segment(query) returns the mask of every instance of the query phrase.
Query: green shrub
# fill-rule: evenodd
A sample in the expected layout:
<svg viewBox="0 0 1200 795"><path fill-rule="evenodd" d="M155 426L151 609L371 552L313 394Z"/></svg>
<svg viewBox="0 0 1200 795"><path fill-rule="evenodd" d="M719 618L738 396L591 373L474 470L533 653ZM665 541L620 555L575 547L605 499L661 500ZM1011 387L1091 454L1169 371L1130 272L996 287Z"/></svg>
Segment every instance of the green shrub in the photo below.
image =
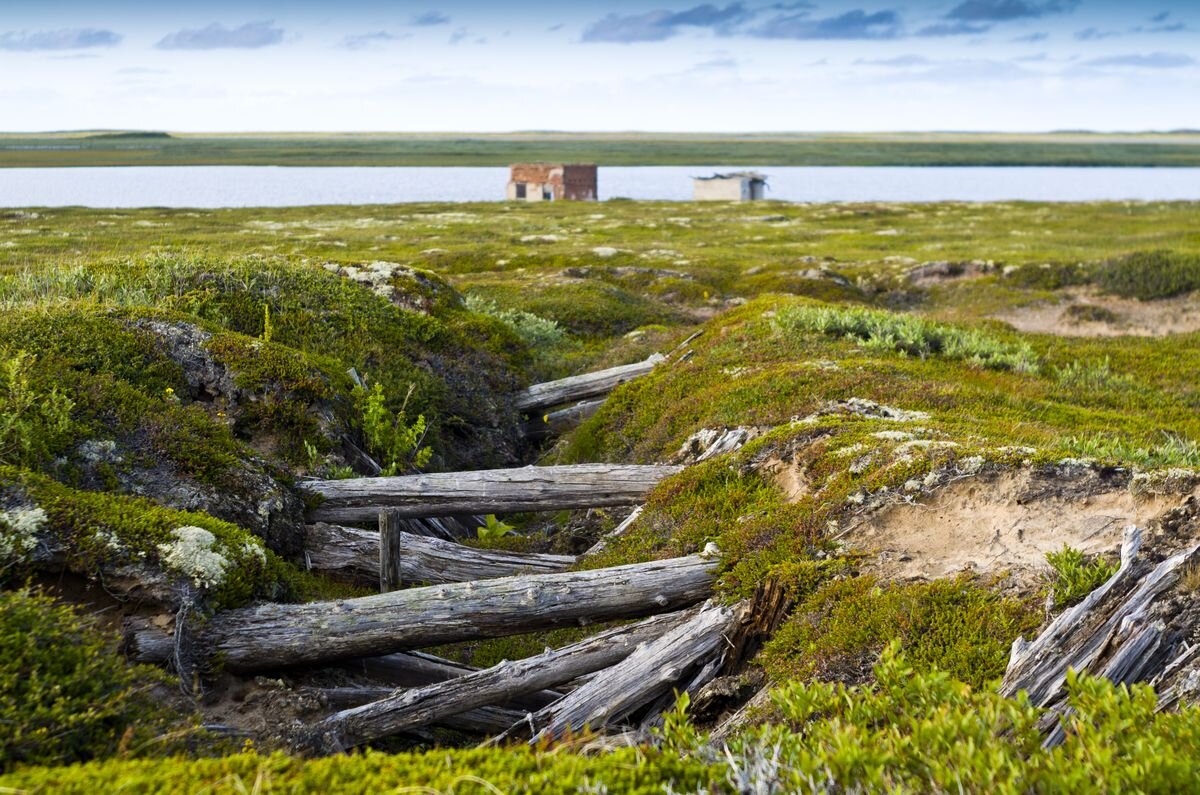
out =
<svg viewBox="0 0 1200 795"><path fill-rule="evenodd" d="M474 295L468 295L465 301L466 309L492 317L507 325L530 349L552 348L565 342L568 336L566 332L556 321L541 317L533 313L515 309L502 309L493 301Z"/></svg>
<svg viewBox="0 0 1200 795"><path fill-rule="evenodd" d="M1096 269L1096 281L1104 291L1121 296L1147 300L1171 297L1200 289L1200 256L1173 252L1167 249L1147 252L1138 252L1116 259L1105 262Z"/></svg>
<svg viewBox="0 0 1200 795"><path fill-rule="evenodd" d="M1061 609L1080 600L1111 577L1116 571L1117 567L1100 557L1090 559L1081 552L1064 544L1060 551L1047 553L1046 558L1052 569L1051 585L1054 609Z"/></svg>
<svg viewBox="0 0 1200 795"><path fill-rule="evenodd" d="M36 369L37 361L30 355L19 352L9 356L0 355L0 464L35 466L42 465L65 444L69 443L72 430L71 412L74 404L57 386L39 384Z"/></svg>
<svg viewBox="0 0 1200 795"><path fill-rule="evenodd" d="M936 356L952 360L963 360L984 368L1022 372L1036 372L1039 366L1038 357L1027 343L1006 344L980 331L961 329L915 316L860 308L841 308L829 306L796 306L780 312L775 322L786 332L815 332L834 337L855 339L869 350L886 350L923 358Z"/></svg>
<svg viewBox="0 0 1200 795"><path fill-rule="evenodd" d="M877 654L889 641L896 640L910 663L922 671L940 670L978 687L1003 673L1012 641L1019 635L1036 629L1038 617L1026 604L999 595L964 578L912 584L880 586L872 577L865 576L828 582L802 603L764 649L764 665L776 678L805 677L856 679L866 675Z"/></svg>
<svg viewBox="0 0 1200 795"><path fill-rule="evenodd" d="M115 639L99 631L93 620L48 597L29 590L0 591L0 771L21 764L65 764L129 752L146 752L155 736L165 731L174 721L150 690L168 681L161 672L145 666L128 666L114 651Z"/></svg>
<svg viewBox="0 0 1200 795"><path fill-rule="evenodd" d="M425 466L432 455L432 448L422 447L427 427L424 415L418 415L412 423L408 423L405 415L408 399L413 390L411 386L402 405L394 412L389 409L387 399L381 384L376 382L370 389L360 386L355 389L354 398L361 415L362 429L371 452L380 458L383 476L392 476L413 467Z"/></svg>

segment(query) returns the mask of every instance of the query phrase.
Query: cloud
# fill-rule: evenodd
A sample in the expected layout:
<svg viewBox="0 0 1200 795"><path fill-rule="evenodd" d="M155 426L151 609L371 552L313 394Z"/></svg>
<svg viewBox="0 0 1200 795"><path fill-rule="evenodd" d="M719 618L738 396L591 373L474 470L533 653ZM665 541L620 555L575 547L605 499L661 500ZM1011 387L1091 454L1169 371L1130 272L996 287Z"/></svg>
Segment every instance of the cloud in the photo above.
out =
<svg viewBox="0 0 1200 795"><path fill-rule="evenodd" d="M122 36L110 30L90 28L77 28L48 31L22 32L7 32L0 35L0 50L15 51L57 51L116 46L122 40Z"/></svg>
<svg viewBox="0 0 1200 795"><path fill-rule="evenodd" d="M204 28L179 30L166 36L155 45L158 49L169 50L206 50L232 48L241 49L256 49L276 45L283 41L284 33L282 28L274 27L272 21L257 21L248 23L236 28L228 28L218 23L214 23Z"/></svg>
<svg viewBox="0 0 1200 795"><path fill-rule="evenodd" d="M1094 27L1090 27L1079 31L1074 34L1075 39L1081 41L1096 41L1111 38L1118 37L1124 34L1117 31L1103 31Z"/></svg>
<svg viewBox="0 0 1200 795"><path fill-rule="evenodd" d="M448 40L449 45L457 45L469 37L469 32L467 28L463 27L456 30L452 33Z"/></svg>
<svg viewBox="0 0 1200 795"><path fill-rule="evenodd" d="M409 38L409 34L395 34L385 31L377 31L363 34L348 35L344 38L340 46L346 49L355 50L360 50Z"/></svg>
<svg viewBox="0 0 1200 795"><path fill-rule="evenodd" d="M736 59L729 57L723 57L710 60L695 64L689 71L702 71L732 69L739 67L739 63Z"/></svg>
<svg viewBox="0 0 1200 795"><path fill-rule="evenodd" d="M707 28L726 33L732 32L733 25L750 18L752 14L742 3L733 3L723 8L710 4L701 5L682 11L657 10L635 15L620 15L611 13L588 26L582 34L581 41L588 43L630 43L660 41L676 36L685 27Z"/></svg>
<svg viewBox="0 0 1200 795"><path fill-rule="evenodd" d="M970 22L1000 22L1030 18L1037 18L1072 11L1079 4L1079 0L1009 0L965 0L945 15L946 19Z"/></svg>
<svg viewBox="0 0 1200 795"><path fill-rule="evenodd" d="M1170 10L1165 10L1149 18L1149 21L1155 23L1162 23L1166 21L1170 16Z"/></svg>
<svg viewBox="0 0 1200 795"><path fill-rule="evenodd" d="M1020 36L1014 37L1011 41L1015 43L1038 43L1046 40L1049 38L1049 34L1045 32L1036 32Z"/></svg>
<svg viewBox="0 0 1200 795"><path fill-rule="evenodd" d="M932 68L915 71L898 72L882 79L893 82L945 84L949 83L996 82L1023 80L1039 76L1038 74L1009 62L985 60L953 60L933 64Z"/></svg>
<svg viewBox="0 0 1200 795"><path fill-rule="evenodd" d="M900 68L930 65L934 63L924 56L910 54L884 59L858 59L853 63L856 65L862 65L896 67Z"/></svg>
<svg viewBox="0 0 1200 795"><path fill-rule="evenodd" d="M1148 54L1130 54L1104 57L1094 59L1084 62L1085 66L1100 67L1127 67L1157 69L1169 69L1189 67L1197 64L1196 59L1188 55L1173 53L1156 52Z"/></svg>
<svg viewBox="0 0 1200 795"><path fill-rule="evenodd" d="M961 35L976 35L988 32L992 26L984 24L974 24L960 21L958 22L940 22L925 27L917 31L917 36L930 37L943 37Z"/></svg>
<svg viewBox="0 0 1200 795"><path fill-rule="evenodd" d="M409 24L416 27L429 27L449 24L452 21L450 17L437 11L428 11L413 18Z"/></svg>
<svg viewBox="0 0 1200 795"><path fill-rule="evenodd" d="M862 9L855 9L834 17L813 19L805 12L778 15L749 32L753 35L761 38L802 40L867 39L871 40L896 38L900 31L900 16L895 10L885 10L869 14Z"/></svg>
<svg viewBox="0 0 1200 795"><path fill-rule="evenodd" d="M133 76L144 75L156 75L169 74L168 70L148 67L127 67L116 70L116 74Z"/></svg>

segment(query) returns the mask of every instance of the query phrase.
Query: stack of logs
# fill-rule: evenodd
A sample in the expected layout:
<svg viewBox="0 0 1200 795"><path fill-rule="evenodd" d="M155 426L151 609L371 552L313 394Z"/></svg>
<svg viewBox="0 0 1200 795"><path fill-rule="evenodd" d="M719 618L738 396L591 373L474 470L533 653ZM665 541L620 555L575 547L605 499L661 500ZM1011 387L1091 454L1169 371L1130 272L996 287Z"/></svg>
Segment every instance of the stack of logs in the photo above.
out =
<svg viewBox="0 0 1200 795"><path fill-rule="evenodd" d="M441 513L470 513L634 504L677 467L584 465L303 483L303 491L324 498L310 512L307 541L309 566L341 579L380 582L379 595L303 604L267 604L219 612L202 622L178 622L174 638L146 622L132 624L127 644L133 659L204 671L216 660L224 671L240 674L297 667L351 666L377 678L377 687L332 689L324 695L342 709L299 734L295 747L312 754L333 752L429 725L445 725L498 736L539 740L581 730L649 726L674 702L677 692L695 692L718 674L748 617L745 609L710 602L717 562L714 549L692 556L591 570L572 570L576 557L484 550L409 532L405 520ZM610 628L581 641L527 658L477 670L416 652L423 647L631 619L643 620ZM373 511L379 531L343 526L335 521L360 521Z"/></svg>

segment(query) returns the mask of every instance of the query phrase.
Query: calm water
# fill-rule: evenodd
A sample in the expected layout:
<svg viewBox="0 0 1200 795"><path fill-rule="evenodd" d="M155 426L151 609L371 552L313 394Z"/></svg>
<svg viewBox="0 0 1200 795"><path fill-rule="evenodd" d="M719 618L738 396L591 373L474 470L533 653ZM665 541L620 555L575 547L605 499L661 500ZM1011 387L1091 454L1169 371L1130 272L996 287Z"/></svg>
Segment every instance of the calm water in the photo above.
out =
<svg viewBox="0 0 1200 795"><path fill-rule="evenodd" d="M297 206L323 204L361 204L439 201L489 201L503 198L507 174L506 168L458 167L323 167L319 168L202 166L196 167L50 168L0 169L0 206L189 207ZM768 198L800 202L851 201L975 201L1200 200L1200 168L820 167L761 167L769 178ZM599 169L600 198L621 197L658 200L691 200L691 176L736 168L699 166L693 167L607 167Z"/></svg>

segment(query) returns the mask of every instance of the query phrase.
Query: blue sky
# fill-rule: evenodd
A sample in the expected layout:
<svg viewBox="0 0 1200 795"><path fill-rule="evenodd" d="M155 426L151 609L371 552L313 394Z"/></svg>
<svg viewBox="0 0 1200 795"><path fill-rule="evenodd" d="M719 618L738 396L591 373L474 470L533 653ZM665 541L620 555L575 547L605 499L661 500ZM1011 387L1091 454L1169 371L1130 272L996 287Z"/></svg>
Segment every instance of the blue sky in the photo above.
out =
<svg viewBox="0 0 1200 795"><path fill-rule="evenodd" d="M1171 129L1200 125L1200 0L878 0L772 0L712 3L621 0L607 2L439 3L372 0L201 2L45 0L35 3L0 0L0 130L131 128L207 131L276 130L416 131L599 130L725 131Z"/></svg>

